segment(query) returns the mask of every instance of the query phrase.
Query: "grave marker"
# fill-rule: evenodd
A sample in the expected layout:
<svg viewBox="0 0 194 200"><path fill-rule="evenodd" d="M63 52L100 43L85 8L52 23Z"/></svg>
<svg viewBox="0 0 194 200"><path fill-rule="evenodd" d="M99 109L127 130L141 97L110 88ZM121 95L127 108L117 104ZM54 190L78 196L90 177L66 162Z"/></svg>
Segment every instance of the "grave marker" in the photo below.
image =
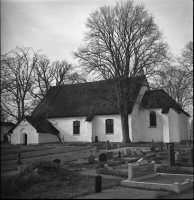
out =
<svg viewBox="0 0 194 200"><path fill-rule="evenodd" d="M153 177L157 175L155 172L155 162L153 162L149 163L149 161L145 159L142 158L138 160L137 163L129 164L128 165L128 180L138 180L142 179L146 177Z"/></svg>
<svg viewBox="0 0 194 200"><path fill-rule="evenodd" d="M105 153L101 153L99 156L99 161L107 161L107 155Z"/></svg>
<svg viewBox="0 0 194 200"><path fill-rule="evenodd" d="M177 152L176 154L175 152L175 161L180 161L181 156L180 153L181 152Z"/></svg>
<svg viewBox="0 0 194 200"><path fill-rule="evenodd" d="M95 142L98 142L98 136L95 136Z"/></svg>
<svg viewBox="0 0 194 200"><path fill-rule="evenodd" d="M168 151L168 165L171 166L175 166L175 162L174 147L174 143L168 143L168 147L167 145Z"/></svg>
<svg viewBox="0 0 194 200"><path fill-rule="evenodd" d="M98 175L100 176L96 176L95 179L95 190L94 188L95 192L96 193L97 193L101 192L102 180L102 176Z"/></svg>
<svg viewBox="0 0 194 200"><path fill-rule="evenodd" d="M191 148L189 155L189 163L193 163L193 148Z"/></svg>
<svg viewBox="0 0 194 200"><path fill-rule="evenodd" d="M132 153L131 149L124 149L124 155L128 156L132 154Z"/></svg>
<svg viewBox="0 0 194 200"><path fill-rule="evenodd" d="M88 163L94 163L95 161L95 156L91 155L89 155L87 159L88 161Z"/></svg>
<svg viewBox="0 0 194 200"><path fill-rule="evenodd" d="M21 152L17 152L17 164L22 164L21 157Z"/></svg>
<svg viewBox="0 0 194 200"><path fill-rule="evenodd" d="M107 140L106 145L106 150L110 150L111 148L111 144L110 146L109 140Z"/></svg>

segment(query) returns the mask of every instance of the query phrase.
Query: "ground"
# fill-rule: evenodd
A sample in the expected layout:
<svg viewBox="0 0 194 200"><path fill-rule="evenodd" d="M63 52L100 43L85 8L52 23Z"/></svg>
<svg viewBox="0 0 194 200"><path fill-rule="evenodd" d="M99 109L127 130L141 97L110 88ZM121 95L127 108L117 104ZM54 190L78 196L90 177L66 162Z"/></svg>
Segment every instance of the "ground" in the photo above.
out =
<svg viewBox="0 0 194 200"><path fill-rule="evenodd" d="M68 144L63 145L59 144L50 144L30 146L12 146L3 144L5 145L1 145L1 177L13 176L17 171L18 164L16 164L16 154L18 151L22 152L21 155L23 164L28 164L32 162L36 159L53 160L57 158L61 160L62 163L68 163L74 161L83 161L87 162L87 157L92 154L97 156L104 149L102 149L97 153L95 147L87 144L83 144L71 146ZM156 198L182 198L187 199L193 197L193 189L190 189L180 194L174 194L166 193L159 191L142 190L138 189L127 188L121 187L118 184L116 188L104 189L101 193L84 196L81 198L105 198L124 199L127 197L128 199L133 198L148 198L152 199L158 197ZM94 169L88 169L83 171L79 171L82 173L93 177L97 175ZM120 181L125 178L106 175L101 175L106 179L113 179L116 181ZM57 193L57 191L52 191L52 193ZM169 196L164 197L164 194ZM63 198L62 196L59 197Z"/></svg>

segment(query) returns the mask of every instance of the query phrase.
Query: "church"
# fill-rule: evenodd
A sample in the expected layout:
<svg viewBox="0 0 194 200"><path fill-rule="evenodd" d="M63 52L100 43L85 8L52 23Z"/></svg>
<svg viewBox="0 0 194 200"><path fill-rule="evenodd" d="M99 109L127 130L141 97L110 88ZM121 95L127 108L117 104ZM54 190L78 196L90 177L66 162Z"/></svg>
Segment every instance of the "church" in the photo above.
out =
<svg viewBox="0 0 194 200"><path fill-rule="evenodd" d="M36 144L58 142L94 142L96 136L99 141L122 142L123 139L120 114L114 105L109 103L114 97L112 92L114 89L107 79L100 81L50 87L44 98L35 109L31 116L26 116L9 131L11 134L11 144ZM163 89L151 90L145 76L140 76L128 79L135 80L131 91L131 99L130 106L128 110L128 117L129 137L132 142L151 142L151 141L168 143L185 141L189 141L189 114L182 109Z"/></svg>

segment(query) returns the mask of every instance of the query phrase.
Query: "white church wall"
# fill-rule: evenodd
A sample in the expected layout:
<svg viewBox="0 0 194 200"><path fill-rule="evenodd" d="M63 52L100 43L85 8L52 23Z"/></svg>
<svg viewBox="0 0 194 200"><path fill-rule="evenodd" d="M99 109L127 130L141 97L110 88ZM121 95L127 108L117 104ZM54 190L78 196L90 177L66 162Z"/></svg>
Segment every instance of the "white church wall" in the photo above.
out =
<svg viewBox="0 0 194 200"><path fill-rule="evenodd" d="M38 139L39 143L46 143L59 142L59 140L57 136L58 135L54 135L50 133L38 133Z"/></svg>
<svg viewBox="0 0 194 200"><path fill-rule="evenodd" d="M122 142L123 137L122 136L122 130L121 123L121 119L119 114L115 114L113 115L98 115L94 116L93 123L93 139L96 136L98 136L98 140L101 141L105 141L109 140L111 142ZM106 134L106 119L113 119L114 123L114 133L110 133Z"/></svg>
<svg viewBox="0 0 194 200"><path fill-rule="evenodd" d="M130 116L131 116L131 122L128 124L131 124L131 128L130 129L132 133L131 137L131 141L134 142L138 142L140 141L142 136L140 130L140 125L141 121L139 119L139 109L140 103L142 99L144 94L148 89L149 88L145 85L141 87L140 91L135 104L134 105L133 110Z"/></svg>
<svg viewBox="0 0 194 200"><path fill-rule="evenodd" d="M163 124L163 142L165 143L169 143L170 142L170 138L169 125L169 118L168 114L162 114Z"/></svg>
<svg viewBox="0 0 194 200"><path fill-rule="evenodd" d="M25 119L25 121L23 120L13 131L13 133L11 135L11 144L24 144L24 134L27 134L27 144L37 144L38 142L38 135L35 128L27 121Z"/></svg>
<svg viewBox="0 0 194 200"><path fill-rule="evenodd" d="M189 126L189 117L188 117L184 114L179 114L179 118L180 132L180 139L183 140L188 140L190 139Z"/></svg>
<svg viewBox="0 0 194 200"><path fill-rule="evenodd" d="M139 125L140 129L139 134L135 137L136 141L152 142L152 138L155 142L163 142L163 117L161 113L162 109L151 109L147 110L139 110ZM150 127L150 112L153 111L156 113L156 127Z"/></svg>
<svg viewBox="0 0 194 200"><path fill-rule="evenodd" d="M169 122L169 130L170 138L170 142L179 142L181 141L180 132L179 116L180 115L176 112L175 112L171 107L168 114Z"/></svg>
<svg viewBox="0 0 194 200"><path fill-rule="evenodd" d="M87 142L91 141L91 139L92 135L89 135L87 129L87 122L85 121L86 117L84 116L85 117L81 116L83 117L69 117L53 118L49 118L48 121L50 121L55 128L60 132L60 136L63 141L64 139L64 142L77 142L81 141L83 142ZM78 135L74 135L73 132L73 122L76 121L80 121L80 134Z"/></svg>

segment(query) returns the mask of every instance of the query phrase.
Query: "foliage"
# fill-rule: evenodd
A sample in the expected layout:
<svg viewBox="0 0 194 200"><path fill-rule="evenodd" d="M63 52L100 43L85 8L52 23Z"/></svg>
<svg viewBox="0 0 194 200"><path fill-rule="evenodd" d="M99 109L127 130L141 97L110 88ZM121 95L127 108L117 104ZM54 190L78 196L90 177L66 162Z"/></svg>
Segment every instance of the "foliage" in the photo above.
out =
<svg viewBox="0 0 194 200"><path fill-rule="evenodd" d="M176 162L176 166L183 167L193 167L193 163L183 162Z"/></svg>
<svg viewBox="0 0 194 200"><path fill-rule="evenodd" d="M172 167L164 165L160 165L162 166L158 166L156 170L157 173L164 173L179 174L193 174L193 172L187 169L182 168L177 166L172 166Z"/></svg>

